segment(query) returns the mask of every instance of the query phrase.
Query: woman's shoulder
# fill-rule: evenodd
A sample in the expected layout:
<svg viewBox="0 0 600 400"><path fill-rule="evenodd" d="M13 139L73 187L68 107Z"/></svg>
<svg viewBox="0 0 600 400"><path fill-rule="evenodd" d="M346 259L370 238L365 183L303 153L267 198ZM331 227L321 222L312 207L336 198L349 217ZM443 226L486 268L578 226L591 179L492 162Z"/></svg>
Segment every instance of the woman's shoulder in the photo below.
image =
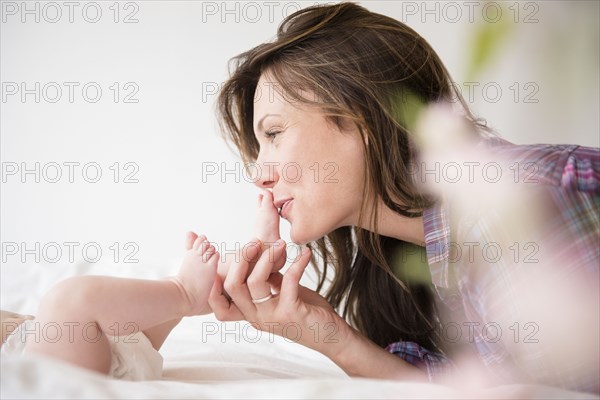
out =
<svg viewBox="0 0 600 400"><path fill-rule="evenodd" d="M491 158L490 162L494 162L502 166L502 171L511 177L515 183L524 183L528 184L535 183L562 187L569 190L600 192L600 148L588 147L575 144L548 144L544 143L530 144L514 144L505 139L498 137L489 137L481 140L477 148L490 154Z"/></svg>

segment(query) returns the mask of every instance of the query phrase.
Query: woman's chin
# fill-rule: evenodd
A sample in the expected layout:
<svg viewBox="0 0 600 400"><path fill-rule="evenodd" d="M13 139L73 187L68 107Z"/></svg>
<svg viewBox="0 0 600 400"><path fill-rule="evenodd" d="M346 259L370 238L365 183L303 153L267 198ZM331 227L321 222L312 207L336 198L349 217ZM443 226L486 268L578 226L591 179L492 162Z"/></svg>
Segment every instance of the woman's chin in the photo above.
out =
<svg viewBox="0 0 600 400"><path fill-rule="evenodd" d="M323 237L325 235L318 235L314 232L308 232L294 229L293 224L290 233L290 238L292 242L300 246L305 245L309 243L317 240Z"/></svg>
<svg viewBox="0 0 600 400"><path fill-rule="evenodd" d="M298 230L293 228L295 227L292 225L290 233L290 239L294 244L299 245L303 245L307 243L308 243L308 241L305 236L303 232L298 232Z"/></svg>

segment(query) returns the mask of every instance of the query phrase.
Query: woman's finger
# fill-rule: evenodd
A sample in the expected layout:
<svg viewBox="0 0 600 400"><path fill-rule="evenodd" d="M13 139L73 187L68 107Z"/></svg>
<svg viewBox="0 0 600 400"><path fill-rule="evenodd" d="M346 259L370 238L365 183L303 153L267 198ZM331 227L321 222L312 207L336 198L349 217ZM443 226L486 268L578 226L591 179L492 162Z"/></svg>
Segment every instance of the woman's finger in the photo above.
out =
<svg viewBox="0 0 600 400"><path fill-rule="evenodd" d="M283 246L284 251L279 252L274 255L274 261L272 265L271 271L272 273L280 271L285 265L287 260L287 245L284 240L280 239L276 242L280 242L283 243L279 246Z"/></svg>
<svg viewBox="0 0 600 400"><path fill-rule="evenodd" d="M249 271L256 263L260 255L261 241L257 239L253 239L246 245L242 249L237 260L233 262L227 275L224 282L224 288L240 310L244 315L246 319L253 317L256 309L251 300L251 296L247 286L246 281Z"/></svg>
<svg viewBox="0 0 600 400"><path fill-rule="evenodd" d="M237 306L226 297L223 292L223 283L220 277L216 274L215 280L208 298L208 302L217 319L221 321L236 321L245 319L243 315Z"/></svg>
<svg viewBox="0 0 600 400"><path fill-rule="evenodd" d="M290 303L295 301L298 297L299 289L299 282L310 260L311 250L307 247L306 247L285 273L283 277L281 289L281 301Z"/></svg>
<svg viewBox="0 0 600 400"><path fill-rule="evenodd" d="M267 298L271 293L271 285L267 282L273 268L274 261L281 259L281 254L285 252L285 242L282 240L278 240L270 248L263 252L256 264L252 272L248 277L247 282L248 287L253 300L257 300Z"/></svg>
<svg viewBox="0 0 600 400"><path fill-rule="evenodd" d="M276 294L279 294L281 290L281 287L283 279L283 275L279 272L274 272L276 273L271 273L271 274L268 279L268 282L271 286L271 291Z"/></svg>

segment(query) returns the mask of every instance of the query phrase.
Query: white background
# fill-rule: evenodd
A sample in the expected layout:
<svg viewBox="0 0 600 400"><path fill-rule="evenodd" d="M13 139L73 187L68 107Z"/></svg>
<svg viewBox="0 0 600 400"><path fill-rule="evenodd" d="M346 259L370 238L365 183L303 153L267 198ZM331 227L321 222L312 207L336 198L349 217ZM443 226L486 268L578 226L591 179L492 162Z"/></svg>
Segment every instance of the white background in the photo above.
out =
<svg viewBox="0 0 600 400"><path fill-rule="evenodd" d="M5 173L10 166L33 168L38 162L52 180L56 172L51 163L60 164L63 178L52 184L42 175L38 184L33 174L3 176L1 196L2 277L25 264L37 263L47 272L83 263L82 246L96 242L103 252L99 262L135 269L177 264L181 256L185 230L196 230L233 250L236 242L244 243L251 237L257 188L242 178L240 161L219 136L214 111L214 88L227 78L227 59L274 37L277 26L285 15L314 2L215 2L177 1L96 2L102 13L97 23L85 21L96 17L95 7L80 1L73 10L73 22L69 22L69 8L62 3L27 2L27 7L40 15L22 13L22 2L2 2L0 77L3 85L1 108L1 161ZM506 17L514 26L486 69L476 78L478 86L469 102L476 114L488 120L505 138L517 143L573 143L599 147L598 1L543 1L539 2L502 2ZM436 49L465 96L469 97L465 83L469 53L486 3L474 2L472 19L466 3L375 1L362 1L367 8L404 21L422 35ZM24 82L30 90L40 81L40 101L36 103L34 95L8 94L7 87ZM85 182L81 166L97 162L103 175L97 183ZM91 82L100 86L103 94L95 104L84 99L81 87ZM203 170L211 162L239 173L203 177ZM48 101L57 95L50 86L44 96L43 86L53 81L62 88L62 97L55 103ZM30 250L39 242L39 263L31 253L22 261L23 243ZM125 168L125 163L135 163L137 184L123 182L133 167ZM124 103L123 96L133 91L125 84L132 83L139 89L132 97L138 103ZM54 263L55 249L44 245L57 242L64 254ZM71 184L65 162L78 162ZM77 242L72 263L65 242ZM19 246L17 255L7 254L8 242ZM532 87L538 87L531 104L524 101ZM76 82L72 104L66 82ZM113 84L117 81L121 97L115 102ZM284 220L281 233L287 241L289 227ZM116 184L113 166L118 161L120 173ZM136 264L125 263L125 256L131 252ZM94 178L96 170L88 168L86 178ZM130 13L137 23L122 22ZM521 90L516 100L514 87L515 81ZM61 18L53 24L57 10L61 10ZM2 279L2 289L12 282ZM496 100L496 86L503 91ZM89 89L88 96L95 97L95 90ZM90 247L88 257L96 255Z"/></svg>

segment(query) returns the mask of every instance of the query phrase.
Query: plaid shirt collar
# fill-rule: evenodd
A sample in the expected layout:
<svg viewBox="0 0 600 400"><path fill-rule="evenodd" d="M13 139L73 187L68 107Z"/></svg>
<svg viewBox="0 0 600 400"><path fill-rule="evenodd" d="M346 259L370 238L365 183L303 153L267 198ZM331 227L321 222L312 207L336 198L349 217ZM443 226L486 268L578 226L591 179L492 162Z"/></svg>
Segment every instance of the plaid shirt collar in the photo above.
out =
<svg viewBox="0 0 600 400"><path fill-rule="evenodd" d="M439 202L434 204L431 208L425 209L423 213L423 218L427 258L432 278L432 282L436 287L449 288L450 284L448 272L448 266L450 231L445 212L441 203Z"/></svg>

